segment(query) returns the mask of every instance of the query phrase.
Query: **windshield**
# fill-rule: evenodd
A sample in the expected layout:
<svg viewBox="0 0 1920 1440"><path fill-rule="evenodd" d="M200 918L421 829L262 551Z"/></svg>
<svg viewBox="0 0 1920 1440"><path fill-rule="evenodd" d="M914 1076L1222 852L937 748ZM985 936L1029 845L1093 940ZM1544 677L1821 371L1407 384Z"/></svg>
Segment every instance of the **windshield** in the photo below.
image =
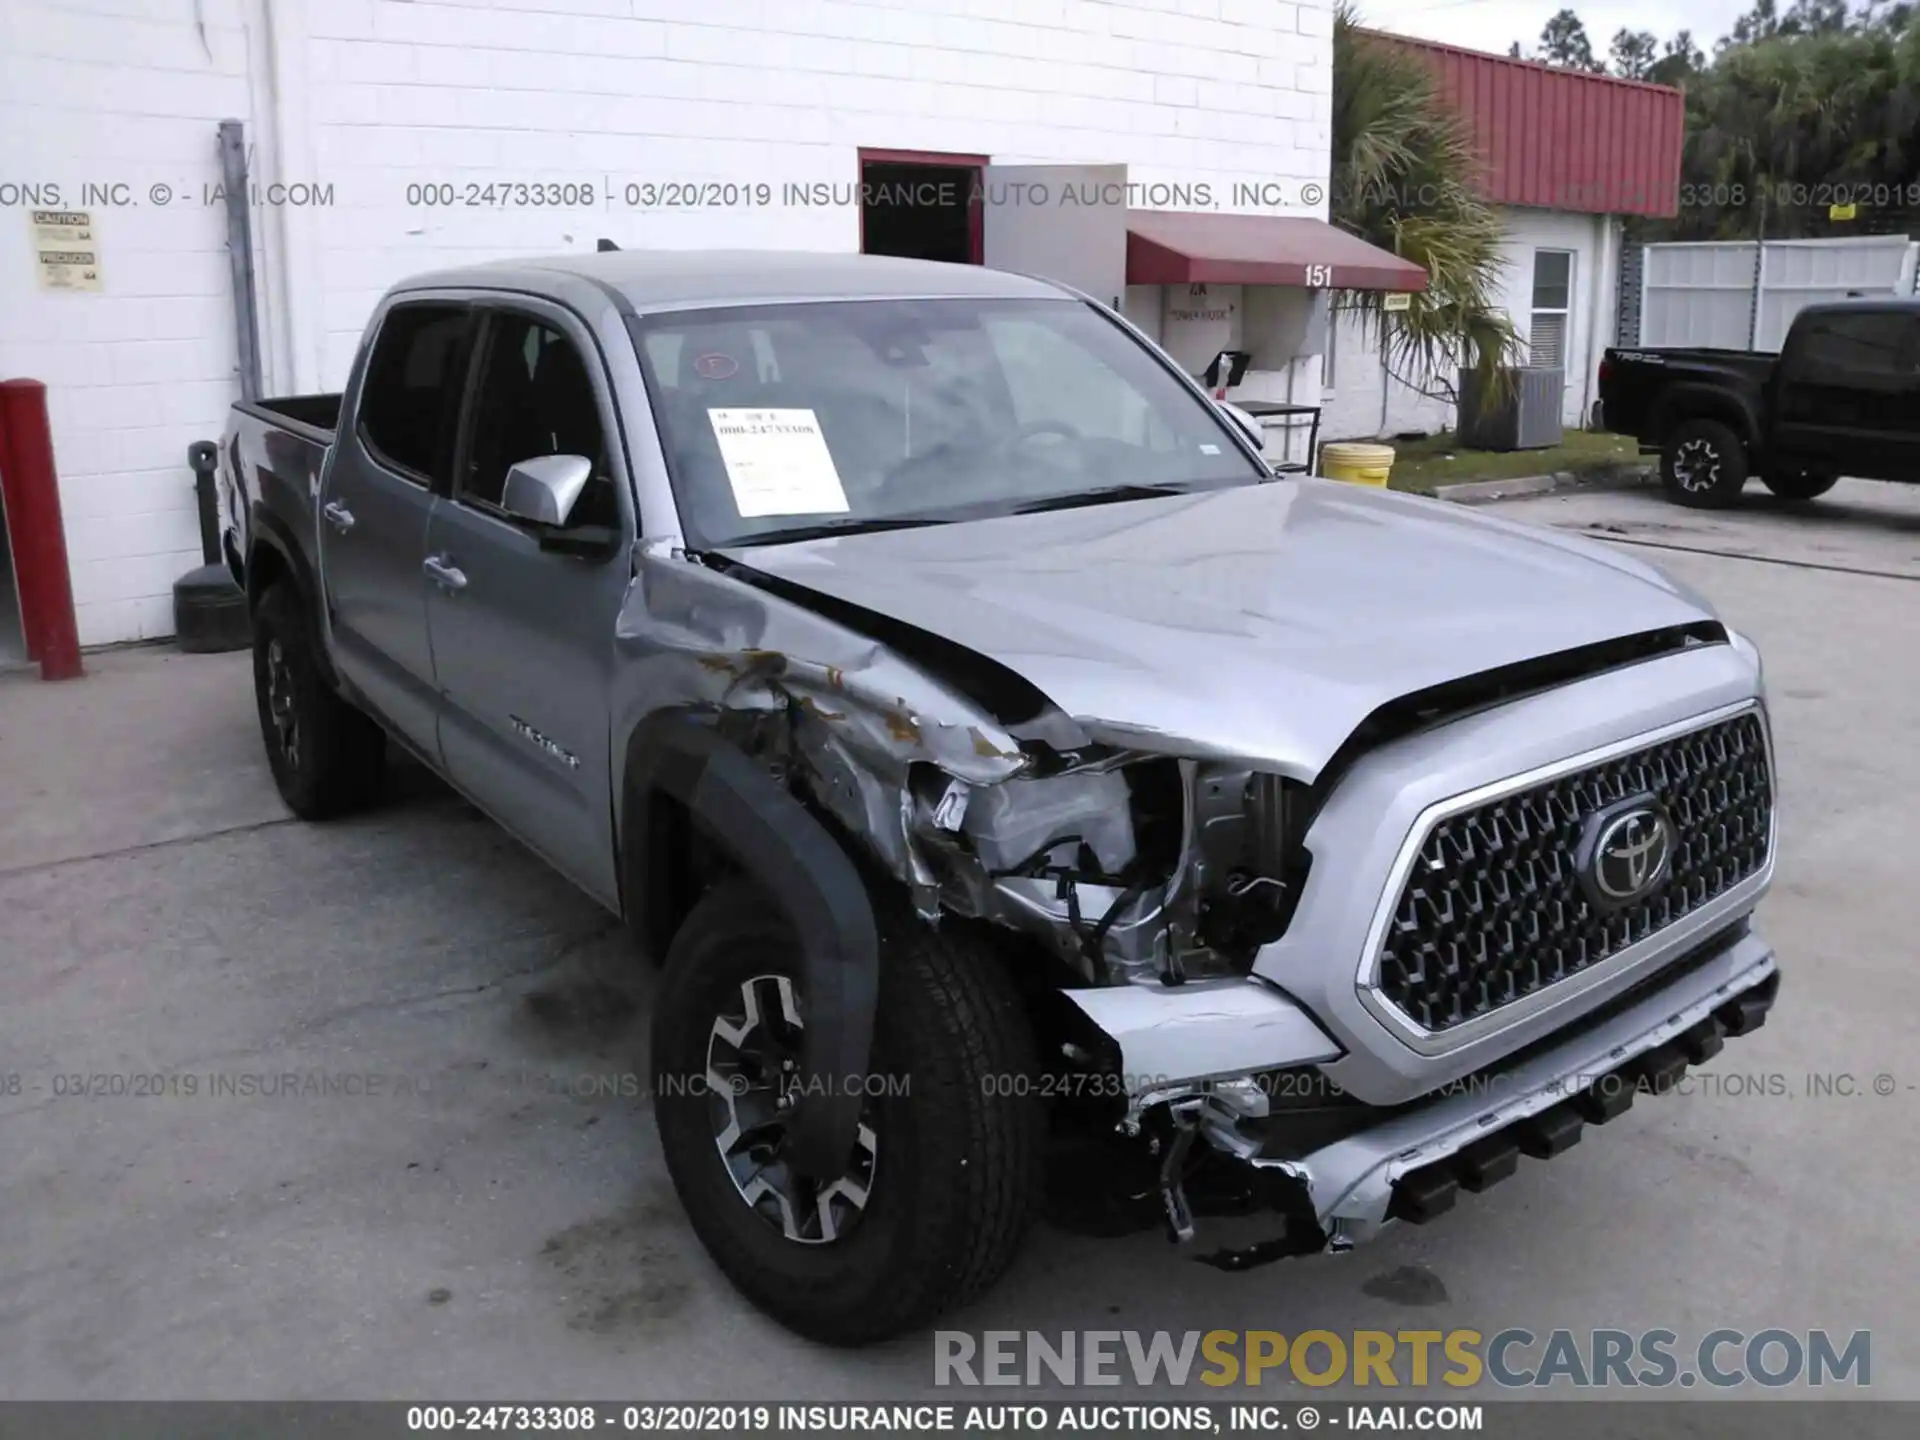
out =
<svg viewBox="0 0 1920 1440"><path fill-rule="evenodd" d="M1223 420L1126 331L1082 301L1062 300L873 300L682 312L639 319L634 325L685 531L694 548L755 544L845 530L880 529L1258 482L1268 477L1233 440Z"/></svg>

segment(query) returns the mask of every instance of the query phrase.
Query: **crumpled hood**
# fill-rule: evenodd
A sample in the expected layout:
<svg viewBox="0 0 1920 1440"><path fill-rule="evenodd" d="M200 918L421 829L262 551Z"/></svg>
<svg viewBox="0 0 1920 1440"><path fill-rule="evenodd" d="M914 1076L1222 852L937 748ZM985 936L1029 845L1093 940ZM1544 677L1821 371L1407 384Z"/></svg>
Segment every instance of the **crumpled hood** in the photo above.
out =
<svg viewBox="0 0 1920 1440"><path fill-rule="evenodd" d="M920 627L984 654L1021 675L1097 736L1144 748L1249 759L1310 780L1370 712L1392 699L1450 680L1607 639L1713 618L1705 603L1651 567L1576 538L1495 519L1452 504L1321 481L1280 480L1238 489L728 551L752 569Z"/></svg>

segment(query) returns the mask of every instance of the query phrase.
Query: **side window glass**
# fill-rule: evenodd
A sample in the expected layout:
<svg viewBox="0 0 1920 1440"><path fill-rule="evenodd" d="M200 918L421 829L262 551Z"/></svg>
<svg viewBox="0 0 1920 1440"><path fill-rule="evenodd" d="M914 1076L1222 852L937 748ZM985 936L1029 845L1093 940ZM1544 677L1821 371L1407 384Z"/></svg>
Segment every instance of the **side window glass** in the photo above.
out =
<svg viewBox="0 0 1920 1440"><path fill-rule="evenodd" d="M1816 378L1820 372L1834 372L1863 377L1892 377L1901 373L1910 341L1911 320L1906 315L1894 312L1828 316L1812 323L1803 343L1799 369L1809 378Z"/></svg>
<svg viewBox="0 0 1920 1440"><path fill-rule="evenodd" d="M595 393L580 352L565 335L531 317L510 313L497 313L487 331L466 472L458 487L458 498L492 509L500 506L508 468L522 460L556 454L582 455L594 463L594 475L574 507L571 524L619 526L619 509Z"/></svg>
<svg viewBox="0 0 1920 1440"><path fill-rule="evenodd" d="M464 306L423 304L395 307L383 321L369 361L360 399L360 420L364 435L381 462L424 484L443 477L450 458L452 430L466 370L470 313Z"/></svg>

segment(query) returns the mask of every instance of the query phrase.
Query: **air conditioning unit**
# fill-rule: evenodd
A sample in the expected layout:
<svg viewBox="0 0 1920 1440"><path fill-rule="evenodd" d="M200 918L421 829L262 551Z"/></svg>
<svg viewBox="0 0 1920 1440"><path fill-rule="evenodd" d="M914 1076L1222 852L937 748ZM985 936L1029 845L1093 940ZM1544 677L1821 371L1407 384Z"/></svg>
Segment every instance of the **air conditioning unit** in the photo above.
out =
<svg viewBox="0 0 1920 1440"><path fill-rule="evenodd" d="M1501 451L1549 448L1560 444L1563 437L1561 412L1566 372L1559 366L1520 366L1500 372L1506 384L1496 384L1488 394L1470 369L1460 371L1457 435L1460 443L1468 448Z"/></svg>

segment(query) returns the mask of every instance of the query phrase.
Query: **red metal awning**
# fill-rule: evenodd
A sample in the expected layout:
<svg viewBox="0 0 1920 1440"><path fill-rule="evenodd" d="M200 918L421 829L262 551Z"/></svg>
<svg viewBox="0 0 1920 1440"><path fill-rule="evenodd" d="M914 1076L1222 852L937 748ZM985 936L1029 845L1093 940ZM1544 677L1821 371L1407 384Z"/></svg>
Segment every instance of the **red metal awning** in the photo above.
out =
<svg viewBox="0 0 1920 1440"><path fill-rule="evenodd" d="M1128 284L1244 284L1363 290L1422 291L1428 286L1426 269L1319 220L1309 217L1128 210L1127 279Z"/></svg>

